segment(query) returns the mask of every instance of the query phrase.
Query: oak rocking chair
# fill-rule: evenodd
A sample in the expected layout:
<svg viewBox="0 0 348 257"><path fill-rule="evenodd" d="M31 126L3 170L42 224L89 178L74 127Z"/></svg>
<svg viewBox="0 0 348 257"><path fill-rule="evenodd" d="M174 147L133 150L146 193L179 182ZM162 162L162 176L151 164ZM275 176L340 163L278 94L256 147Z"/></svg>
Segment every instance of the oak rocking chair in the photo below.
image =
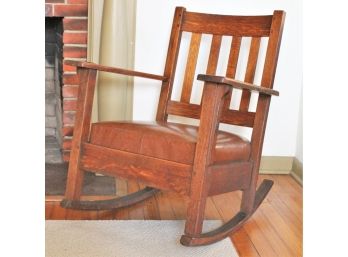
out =
<svg viewBox="0 0 348 257"><path fill-rule="evenodd" d="M238 229L254 213L268 193L274 182L265 179L257 189L257 182L264 136L271 96L279 93L272 89L275 74L285 15L285 11L274 11L273 15L259 16L231 16L188 12L182 7L177 7L175 11L165 67L163 75L157 75L99 65L88 62L68 61L64 64L76 66L79 79L78 103L72 145L65 198L61 203L62 207L89 210L101 210L125 207L139 202L151 197L160 190L172 190L190 198L184 234L181 238L181 244L189 246L210 244L226 237ZM131 121L99 122L91 124L91 111L97 71L109 72L163 81L161 90L155 122L149 123ZM129 195L110 200L84 201L80 199L84 170L141 181L148 187ZM205 206L207 197L236 190L242 191L240 211L226 223L213 231L202 233ZM204 82L202 97L199 104L190 102L198 54L201 42L202 34L211 34L212 38L206 74L199 74L196 79ZM172 92L180 45L183 32L192 32L180 100L172 100ZM235 80L241 42L243 37L250 37L251 41L244 81ZM216 72L223 35L232 37L231 46L225 76L217 76ZM259 53L261 37L268 37L268 41L260 87L253 84ZM251 141L247 140L235 134L218 130L221 123L252 128ZM199 126L180 124L167 121L168 115L182 116L199 120ZM240 105L238 110L230 109L231 96L235 89L242 90ZM258 94L256 112L248 111L252 91Z"/></svg>

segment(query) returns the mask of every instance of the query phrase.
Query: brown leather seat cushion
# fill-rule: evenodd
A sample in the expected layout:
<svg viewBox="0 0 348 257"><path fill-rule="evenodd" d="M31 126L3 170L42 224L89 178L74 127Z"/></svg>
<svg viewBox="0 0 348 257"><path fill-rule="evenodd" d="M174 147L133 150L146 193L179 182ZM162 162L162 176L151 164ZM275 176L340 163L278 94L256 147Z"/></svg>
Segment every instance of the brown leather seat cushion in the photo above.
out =
<svg viewBox="0 0 348 257"><path fill-rule="evenodd" d="M167 160L188 164L193 164L198 129L197 127L183 124L154 122L150 123L120 122L99 122L92 124L90 139L90 143L106 147L130 152ZM250 143L246 140L234 134L220 131L218 133L215 150L212 157L214 162L233 161L244 161L249 160L250 152Z"/></svg>

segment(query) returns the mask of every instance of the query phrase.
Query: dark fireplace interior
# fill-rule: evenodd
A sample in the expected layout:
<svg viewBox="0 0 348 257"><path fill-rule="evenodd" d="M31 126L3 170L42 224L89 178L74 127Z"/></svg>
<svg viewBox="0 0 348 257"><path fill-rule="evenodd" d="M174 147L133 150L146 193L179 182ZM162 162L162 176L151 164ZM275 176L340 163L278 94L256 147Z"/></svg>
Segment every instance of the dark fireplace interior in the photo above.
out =
<svg viewBox="0 0 348 257"><path fill-rule="evenodd" d="M63 48L63 29L62 18L52 17L46 17L45 20L45 140L46 144L45 159L46 163L62 163L62 157L61 148L62 142L62 134L61 130L62 126L62 70Z"/></svg>

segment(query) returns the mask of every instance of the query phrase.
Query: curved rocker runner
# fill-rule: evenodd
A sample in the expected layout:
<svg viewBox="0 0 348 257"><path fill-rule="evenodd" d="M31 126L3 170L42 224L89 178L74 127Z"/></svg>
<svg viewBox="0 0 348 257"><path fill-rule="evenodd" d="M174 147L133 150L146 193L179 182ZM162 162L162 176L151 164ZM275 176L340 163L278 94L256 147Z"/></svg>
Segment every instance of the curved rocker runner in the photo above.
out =
<svg viewBox="0 0 348 257"><path fill-rule="evenodd" d="M200 234L201 235L195 236L183 235L180 240L182 244L187 246L204 245L210 244L218 241L225 238L241 227L251 216L255 212L262 202L270 190L273 185L273 181L269 180L263 180L262 184L261 184L256 193L255 201L253 210L248 214L241 211L237 213L234 217L220 227L209 232Z"/></svg>
<svg viewBox="0 0 348 257"><path fill-rule="evenodd" d="M101 200L88 201L72 200L68 200L66 199L62 200L61 205L62 207L67 208L85 210L108 210L120 208L132 205L145 200L151 197L160 190L148 187L147 187L143 189L131 194L125 196L119 197L113 199Z"/></svg>

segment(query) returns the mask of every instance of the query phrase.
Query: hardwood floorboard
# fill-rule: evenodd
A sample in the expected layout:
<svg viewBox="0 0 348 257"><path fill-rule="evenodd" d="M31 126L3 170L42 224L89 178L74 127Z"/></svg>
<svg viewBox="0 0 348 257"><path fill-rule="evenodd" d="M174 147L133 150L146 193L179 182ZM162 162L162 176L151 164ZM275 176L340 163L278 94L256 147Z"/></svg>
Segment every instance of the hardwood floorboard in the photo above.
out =
<svg viewBox="0 0 348 257"><path fill-rule="evenodd" d="M166 192L160 192L155 195L155 196L159 210L160 218L162 220L174 220L176 219L175 214L173 210L172 206Z"/></svg>
<svg viewBox="0 0 348 257"><path fill-rule="evenodd" d="M277 199L283 203L282 205L287 206L287 208L291 210L290 211L286 211L288 215L292 215L291 214L295 215L302 225L303 217L303 207L302 188L300 188L301 190L299 194L298 194L292 190L290 190L286 184L281 183L280 178L284 176L288 178L290 180L294 180L292 177L284 175L271 175L273 176L268 176L266 177L275 181L274 185L272 189L267 198L268 198L268 202L273 201Z"/></svg>
<svg viewBox="0 0 348 257"><path fill-rule="evenodd" d="M156 200L155 196L152 197L148 199L144 202L144 210L143 208L144 214L144 219L147 220L161 220L157 201Z"/></svg>
<svg viewBox="0 0 348 257"><path fill-rule="evenodd" d="M52 219L53 211L54 203L48 202L46 202L45 205L45 219L48 220Z"/></svg>
<svg viewBox="0 0 348 257"><path fill-rule="evenodd" d="M277 254L268 240L261 229L257 224L254 218L255 217L251 217L243 226L253 244L260 256L274 257L278 256Z"/></svg>
<svg viewBox="0 0 348 257"><path fill-rule="evenodd" d="M114 219L117 220L126 220L130 219L129 216L129 208L121 208L116 210L115 209L114 215Z"/></svg>
<svg viewBox="0 0 348 257"><path fill-rule="evenodd" d="M268 204L266 203L262 206L260 206L260 210L256 211L254 215L256 224L263 233L263 234L268 241L270 245L275 252L279 256L290 257L297 256L294 250L290 248L289 249L287 244L283 241L283 237L277 233L273 226L270 223L269 219L264 215L263 211L264 206Z"/></svg>
<svg viewBox="0 0 348 257"><path fill-rule="evenodd" d="M267 213L266 219L268 219L270 226L274 228L277 232L277 233L288 247L290 249L296 254L292 255L293 256L300 256L302 253L302 235L296 235L296 234L293 228L292 224L287 223L284 219L272 206L268 204L264 204L264 205L260 207L262 212Z"/></svg>
<svg viewBox="0 0 348 257"><path fill-rule="evenodd" d="M294 195L295 195L300 198L302 198L299 196L302 196L302 187L293 179L290 180L287 176L288 175L268 175L270 178L271 179L277 182L276 184L277 186L282 188L283 189L282 192L284 193L288 193Z"/></svg>
<svg viewBox="0 0 348 257"><path fill-rule="evenodd" d="M143 205L144 219L147 220L160 220L160 215L157 201L156 200L155 196L152 197L144 201ZM139 182L139 188L142 189L146 187L146 185L144 184Z"/></svg>
<svg viewBox="0 0 348 257"><path fill-rule="evenodd" d="M249 237L245 229L242 227L241 229L237 230L234 234L230 236L230 238L234 245L240 257L260 257L260 256L255 247L253 243Z"/></svg>
<svg viewBox="0 0 348 257"><path fill-rule="evenodd" d="M187 212L186 214L187 206L188 202L187 204L188 199L181 196L176 193L167 191L169 192L166 192L173 210L175 217L178 220L182 220L186 219L186 218Z"/></svg>
<svg viewBox="0 0 348 257"><path fill-rule="evenodd" d="M129 214L129 219L142 220L144 220L144 208L143 204L145 203L138 203L133 205L128 208ZM140 187L138 182L134 180L129 180L128 183L128 194L133 193L140 190Z"/></svg>
<svg viewBox="0 0 348 257"><path fill-rule="evenodd" d="M260 175L258 182L259 185L263 179L271 179L275 182L273 187L266 199L250 220L230 237L240 257L270 257L275 256L288 257L301 257L303 248L302 219L303 209L302 188L290 175ZM166 191L157 193L155 196L143 202L127 208L109 211L90 211L68 210L59 206L61 196L51 197L46 197L45 212L45 219L50 220L75 219L159 219L164 220L181 219L185 219L188 199L181 196L175 193ZM207 198L205 219L219 219L226 223L240 208L241 192L233 192ZM136 191L145 186L135 181L128 181L120 179L116 179L116 193L119 197ZM84 199L92 200L110 198L116 196L85 196Z"/></svg>
<svg viewBox="0 0 348 257"><path fill-rule="evenodd" d="M210 196L207 200L205 212L205 219L210 219L214 220L217 219L222 220L222 218L216 207L214 202L213 201L211 197Z"/></svg>
<svg viewBox="0 0 348 257"><path fill-rule="evenodd" d="M66 216L67 210L63 208L59 205L59 202L55 202L53 205L52 216L51 214L51 219L56 220L65 220L66 218Z"/></svg>
<svg viewBox="0 0 348 257"><path fill-rule="evenodd" d="M116 178L116 192L117 196L123 196L128 194L128 181L124 179L120 178ZM128 220L129 218L129 208L119 208L121 209L114 210L114 219L119 220Z"/></svg>
<svg viewBox="0 0 348 257"><path fill-rule="evenodd" d="M229 193L212 197L212 201L213 201L221 216L224 222L226 222L232 218L239 210L240 202L240 198L236 192L232 192L234 193ZM240 229L230 237L240 256L260 256L244 227Z"/></svg>

